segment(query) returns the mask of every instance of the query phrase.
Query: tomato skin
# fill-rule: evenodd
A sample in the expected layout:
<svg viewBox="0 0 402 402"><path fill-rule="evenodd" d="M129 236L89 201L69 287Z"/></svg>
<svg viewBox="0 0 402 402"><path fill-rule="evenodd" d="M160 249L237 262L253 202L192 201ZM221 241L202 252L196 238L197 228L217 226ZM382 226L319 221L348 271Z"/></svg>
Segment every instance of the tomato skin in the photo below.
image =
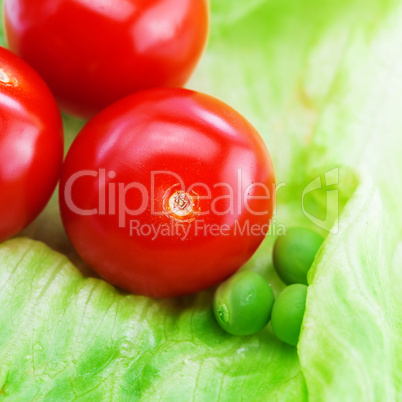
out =
<svg viewBox="0 0 402 402"><path fill-rule="evenodd" d="M131 292L157 297L168 297L192 293L217 284L235 272L251 257L265 236L274 208L274 173L266 146L256 130L239 114L223 102L203 94L183 89L160 89L139 92L113 104L90 121L79 134L70 149L62 170L59 199L64 226L73 245L84 260L108 281ZM182 217L169 215L168 203L179 188L181 178L186 194L191 194L194 204L189 214ZM248 189L248 206L259 215L248 212L240 195L246 192L251 182L264 184L270 193L265 199L252 198L266 194L257 186ZM246 225L265 225L265 229L255 235L234 233L235 224L242 228ZM207 225L215 225L227 229L227 234L218 235ZM150 227L166 229L164 236L161 231L155 236L148 233ZM121 189L134 182L138 187L129 189L122 198ZM224 183L233 188L233 197L220 198L232 194L228 187L214 185ZM126 212L124 208L138 211L137 215ZM81 171L86 175L73 180ZM75 211L76 207L87 212Z"/></svg>
<svg viewBox="0 0 402 402"><path fill-rule="evenodd" d="M22 60L4 48L0 47L0 225L0 242L18 233L34 219L45 206L55 188L60 172L63 155L63 132L61 116L56 103L50 91L37 73Z"/></svg>
<svg viewBox="0 0 402 402"><path fill-rule="evenodd" d="M114 2L107 0L4 0L5 29L9 47L38 71L48 84L62 108L71 113L83 117L89 117L113 102L138 90L156 87L171 87L184 85L194 69L205 46L208 33L208 0L121 0Z"/></svg>

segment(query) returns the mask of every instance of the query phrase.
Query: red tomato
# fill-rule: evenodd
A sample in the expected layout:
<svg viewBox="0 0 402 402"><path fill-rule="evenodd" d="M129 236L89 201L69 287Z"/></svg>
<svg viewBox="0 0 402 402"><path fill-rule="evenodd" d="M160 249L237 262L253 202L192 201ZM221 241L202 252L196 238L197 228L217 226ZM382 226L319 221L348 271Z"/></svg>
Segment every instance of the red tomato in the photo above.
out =
<svg viewBox="0 0 402 402"><path fill-rule="evenodd" d="M45 206L51 195L56 185L60 171L63 155L63 138L61 117L55 101L46 85L35 71L22 60L4 48L0 47L0 201L0 242L16 234L31 222Z"/></svg>
<svg viewBox="0 0 402 402"><path fill-rule="evenodd" d="M183 89L160 89L140 92L120 100L100 113L85 126L71 146L62 171L60 190L60 202L63 221L70 240L83 259L108 281L131 292L157 297L177 296L198 291L219 283L240 268L253 254L265 236L272 215L274 202L274 173L266 146L257 132L240 114L224 103L207 95Z"/></svg>
<svg viewBox="0 0 402 402"><path fill-rule="evenodd" d="M74 114L85 117L91 116L113 102L138 90L156 87L182 86L187 80L194 69L205 45L208 31L208 0L117 0L5 0L5 25L8 42L11 49L31 64L44 78L64 109Z"/></svg>

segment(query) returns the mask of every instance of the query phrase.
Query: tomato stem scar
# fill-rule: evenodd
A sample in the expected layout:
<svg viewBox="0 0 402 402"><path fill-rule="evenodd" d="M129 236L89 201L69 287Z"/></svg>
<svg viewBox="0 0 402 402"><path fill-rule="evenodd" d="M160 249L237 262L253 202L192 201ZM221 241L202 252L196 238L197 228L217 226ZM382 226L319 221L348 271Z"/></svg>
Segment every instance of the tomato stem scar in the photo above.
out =
<svg viewBox="0 0 402 402"><path fill-rule="evenodd" d="M194 204L192 197L188 194L183 191L177 191L170 197L169 202L169 207L172 212L176 215L181 216L185 216L192 212Z"/></svg>
<svg viewBox="0 0 402 402"><path fill-rule="evenodd" d="M198 195L195 191L188 192L178 189L179 185L175 185L166 190L163 199L163 209L164 213L173 219L182 222L191 222L195 219L199 212L198 199Z"/></svg>

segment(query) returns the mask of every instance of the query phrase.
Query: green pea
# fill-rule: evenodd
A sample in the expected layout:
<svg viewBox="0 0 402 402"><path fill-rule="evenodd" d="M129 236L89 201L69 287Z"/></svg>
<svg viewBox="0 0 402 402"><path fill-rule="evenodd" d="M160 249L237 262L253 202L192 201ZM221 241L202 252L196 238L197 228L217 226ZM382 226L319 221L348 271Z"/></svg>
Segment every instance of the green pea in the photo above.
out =
<svg viewBox="0 0 402 402"><path fill-rule="evenodd" d="M273 261L275 269L282 281L287 284L300 283L307 285L307 274L314 260L316 254L324 239L321 235L316 232L306 228L296 227L287 230L286 234L278 237L275 243L273 253Z"/></svg>
<svg viewBox="0 0 402 402"><path fill-rule="evenodd" d="M294 284L285 288L280 294L274 304L272 311L271 322L272 328L276 336L282 341L293 346L297 345L299 337L305 309L307 294L307 286L300 284Z"/></svg>
<svg viewBox="0 0 402 402"><path fill-rule="evenodd" d="M268 282L260 275L254 272L248 271L240 271L224 282L219 286L215 293L213 306L216 319L222 328L227 332L233 335L248 335L256 333L265 327L269 321L274 300L274 294Z"/></svg>

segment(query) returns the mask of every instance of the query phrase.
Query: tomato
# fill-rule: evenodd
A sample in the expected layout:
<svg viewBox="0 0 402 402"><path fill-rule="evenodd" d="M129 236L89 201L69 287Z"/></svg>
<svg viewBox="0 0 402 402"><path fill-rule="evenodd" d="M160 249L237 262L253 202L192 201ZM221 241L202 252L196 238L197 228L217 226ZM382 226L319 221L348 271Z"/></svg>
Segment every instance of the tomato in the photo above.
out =
<svg viewBox="0 0 402 402"><path fill-rule="evenodd" d="M156 87L182 86L190 76L205 46L208 32L208 0L39 0L4 0L5 28L9 47L37 70L47 82L62 107L70 113L85 117L91 116L113 102L138 90Z"/></svg>
<svg viewBox="0 0 402 402"><path fill-rule="evenodd" d="M217 284L235 272L250 258L266 235L272 215L275 195L273 170L269 154L263 140L249 122L229 106L211 96L183 89L155 89L134 94L115 103L96 116L82 129L69 150L62 172L59 198L64 225L72 244L84 260L108 281L131 292L157 297L176 296L195 292Z"/></svg>
<svg viewBox="0 0 402 402"><path fill-rule="evenodd" d="M16 234L31 222L45 206L51 195L56 185L61 167L63 155L63 137L61 117L56 103L50 91L37 73L22 60L4 48L0 47L0 223L0 242Z"/></svg>

